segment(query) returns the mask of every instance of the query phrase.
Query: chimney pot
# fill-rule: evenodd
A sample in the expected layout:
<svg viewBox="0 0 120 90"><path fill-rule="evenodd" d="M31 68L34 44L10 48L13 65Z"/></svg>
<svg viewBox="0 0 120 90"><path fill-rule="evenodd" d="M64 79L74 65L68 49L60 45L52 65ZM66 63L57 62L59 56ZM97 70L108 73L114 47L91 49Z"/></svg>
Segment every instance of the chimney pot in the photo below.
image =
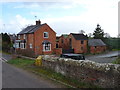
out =
<svg viewBox="0 0 120 90"><path fill-rule="evenodd" d="M36 20L36 25L40 25L41 23L41 21L39 19L37 22Z"/></svg>

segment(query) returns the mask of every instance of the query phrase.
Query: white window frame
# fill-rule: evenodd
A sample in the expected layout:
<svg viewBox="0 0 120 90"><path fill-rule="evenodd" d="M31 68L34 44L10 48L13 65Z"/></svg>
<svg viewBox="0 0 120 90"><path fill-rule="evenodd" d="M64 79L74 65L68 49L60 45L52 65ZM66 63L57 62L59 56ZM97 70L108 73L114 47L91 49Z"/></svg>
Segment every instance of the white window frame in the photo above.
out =
<svg viewBox="0 0 120 90"><path fill-rule="evenodd" d="M32 48L32 44L31 43L29 44L30 48Z"/></svg>
<svg viewBox="0 0 120 90"><path fill-rule="evenodd" d="M18 35L18 39L20 39L20 35Z"/></svg>
<svg viewBox="0 0 120 90"><path fill-rule="evenodd" d="M15 43L15 48L20 48L19 45L19 43Z"/></svg>
<svg viewBox="0 0 120 90"><path fill-rule="evenodd" d="M21 49L25 49L26 47L26 43L24 48L24 43L20 43L20 47Z"/></svg>
<svg viewBox="0 0 120 90"><path fill-rule="evenodd" d="M23 38L26 39L26 35L24 33Z"/></svg>
<svg viewBox="0 0 120 90"><path fill-rule="evenodd" d="M44 53L46 51L51 51L51 44L43 44L43 49ZM50 49L46 49L46 46L50 47L48 48Z"/></svg>
<svg viewBox="0 0 120 90"><path fill-rule="evenodd" d="M49 37L49 33L48 32L44 32L43 35L44 38L48 38L49 38ZM45 36L44 34L47 34L48 36L46 37Z"/></svg>

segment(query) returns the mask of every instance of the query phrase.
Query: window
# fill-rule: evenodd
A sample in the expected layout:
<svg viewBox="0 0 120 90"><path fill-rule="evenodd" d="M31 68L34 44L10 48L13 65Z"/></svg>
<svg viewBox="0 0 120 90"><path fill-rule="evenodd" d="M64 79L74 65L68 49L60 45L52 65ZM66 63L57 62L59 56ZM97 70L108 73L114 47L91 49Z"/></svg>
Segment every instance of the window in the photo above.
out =
<svg viewBox="0 0 120 90"><path fill-rule="evenodd" d="M48 38L48 32L44 32L44 38Z"/></svg>
<svg viewBox="0 0 120 90"><path fill-rule="evenodd" d="M20 35L18 35L18 39L20 39Z"/></svg>
<svg viewBox="0 0 120 90"><path fill-rule="evenodd" d="M84 44L84 41L81 41L81 44Z"/></svg>
<svg viewBox="0 0 120 90"><path fill-rule="evenodd" d="M81 47L81 50L83 50L83 47Z"/></svg>
<svg viewBox="0 0 120 90"><path fill-rule="evenodd" d="M59 48L58 42L56 45L56 48Z"/></svg>
<svg viewBox="0 0 120 90"><path fill-rule="evenodd" d="M20 43L20 47L21 49L25 49L25 43Z"/></svg>
<svg viewBox="0 0 120 90"><path fill-rule="evenodd" d="M61 43L64 43L64 41L65 40L61 39Z"/></svg>
<svg viewBox="0 0 120 90"><path fill-rule="evenodd" d="M43 51L51 51L51 44L43 44Z"/></svg>
<svg viewBox="0 0 120 90"><path fill-rule="evenodd" d="M32 48L32 44L30 44L30 48Z"/></svg>
<svg viewBox="0 0 120 90"><path fill-rule="evenodd" d="M19 48L19 43L16 43L15 46L15 48Z"/></svg>
<svg viewBox="0 0 120 90"><path fill-rule="evenodd" d="M70 37L69 41L70 49L72 48L72 39Z"/></svg>
<svg viewBox="0 0 120 90"><path fill-rule="evenodd" d="M26 39L26 35L24 34L23 38Z"/></svg>

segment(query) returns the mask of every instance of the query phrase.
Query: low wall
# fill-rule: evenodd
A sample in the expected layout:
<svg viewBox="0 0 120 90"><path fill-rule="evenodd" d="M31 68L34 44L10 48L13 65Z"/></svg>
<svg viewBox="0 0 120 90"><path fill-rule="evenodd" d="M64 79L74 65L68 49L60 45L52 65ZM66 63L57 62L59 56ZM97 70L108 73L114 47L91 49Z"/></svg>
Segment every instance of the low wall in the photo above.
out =
<svg viewBox="0 0 120 90"><path fill-rule="evenodd" d="M62 54L62 48L56 48L55 50L55 54L59 55Z"/></svg>
<svg viewBox="0 0 120 90"><path fill-rule="evenodd" d="M91 61L85 60L86 61L81 60L77 61L78 60L68 59L61 58L50 56L51 55L47 55L43 56L43 66L49 69L51 69L68 77L70 77L78 80L82 82L91 83L95 85L96 85L106 88L120 87L120 65L114 64L104 64L96 63Z"/></svg>

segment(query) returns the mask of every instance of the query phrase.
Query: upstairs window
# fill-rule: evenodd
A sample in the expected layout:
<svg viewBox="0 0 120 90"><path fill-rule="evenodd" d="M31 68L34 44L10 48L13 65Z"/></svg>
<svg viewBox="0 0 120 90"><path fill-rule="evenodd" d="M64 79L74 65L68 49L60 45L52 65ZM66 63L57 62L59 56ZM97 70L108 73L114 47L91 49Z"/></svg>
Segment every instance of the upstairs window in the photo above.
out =
<svg viewBox="0 0 120 90"><path fill-rule="evenodd" d="M44 38L48 38L49 37L48 32L44 32Z"/></svg>
<svg viewBox="0 0 120 90"><path fill-rule="evenodd" d="M23 38L26 39L26 35L24 33Z"/></svg>
<svg viewBox="0 0 120 90"><path fill-rule="evenodd" d="M65 40L61 39L61 43L64 43L64 41Z"/></svg>
<svg viewBox="0 0 120 90"><path fill-rule="evenodd" d="M18 39L20 39L20 35L18 35Z"/></svg>
<svg viewBox="0 0 120 90"><path fill-rule="evenodd" d="M84 44L84 41L82 39L81 44Z"/></svg>

